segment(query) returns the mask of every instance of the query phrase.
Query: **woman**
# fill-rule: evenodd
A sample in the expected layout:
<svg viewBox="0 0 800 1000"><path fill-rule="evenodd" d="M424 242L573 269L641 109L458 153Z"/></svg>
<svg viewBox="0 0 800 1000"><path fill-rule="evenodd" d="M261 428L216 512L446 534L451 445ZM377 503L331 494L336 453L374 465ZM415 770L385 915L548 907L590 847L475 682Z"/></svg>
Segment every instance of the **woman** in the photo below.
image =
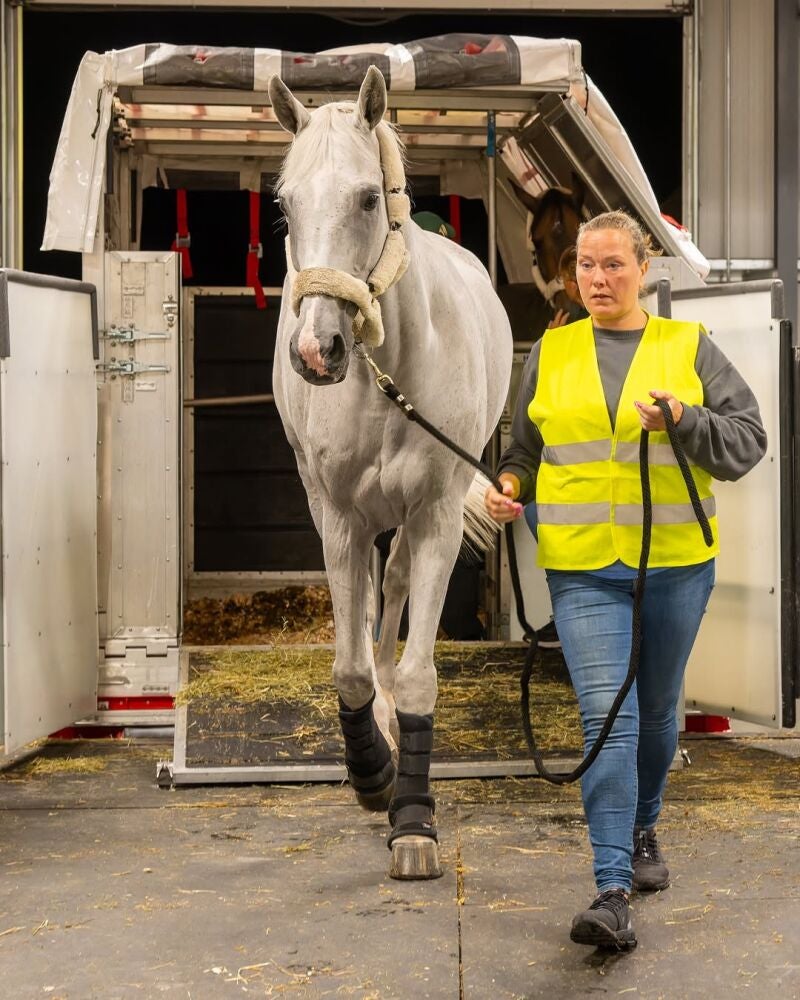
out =
<svg viewBox="0 0 800 1000"><path fill-rule="evenodd" d="M642 611L643 636L638 677L599 756L582 779L582 795L593 852L597 897L572 923L573 942L628 949L636 944L629 913L629 892L666 889L670 876L660 852L655 830L667 776L677 745L677 706L684 670L714 583L718 538L711 479L738 480L766 453L766 438L754 395L700 325L650 317L638 304L652 249L639 224L624 212L608 212L581 225L577 242L577 283L589 318L547 332L528 358L515 411L511 444L500 460L498 478L504 490L487 489L486 508L499 524L522 516L523 505L536 498L539 564L546 569L557 629L580 707L586 748L592 745L627 672L631 643L633 587L640 552L642 515L637 444L642 427L651 432L650 455L653 508L652 544ZM663 414L651 400L667 400L714 534L714 546L706 547L666 436Z"/></svg>

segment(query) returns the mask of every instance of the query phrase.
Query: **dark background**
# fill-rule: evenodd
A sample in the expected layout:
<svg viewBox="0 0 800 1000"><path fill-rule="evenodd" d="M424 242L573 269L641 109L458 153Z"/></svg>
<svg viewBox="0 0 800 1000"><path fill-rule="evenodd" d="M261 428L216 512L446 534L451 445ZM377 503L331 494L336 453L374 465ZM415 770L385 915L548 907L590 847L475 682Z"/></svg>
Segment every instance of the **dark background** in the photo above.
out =
<svg viewBox="0 0 800 1000"><path fill-rule="evenodd" d="M80 278L80 254L39 251L45 220L49 173L72 82L80 60L86 49L101 52L147 42L264 47L313 52L325 48L374 40L399 42L456 31L575 38L583 44L583 66L605 95L630 136L663 208L673 214L679 211L681 177L682 27L680 18L615 16L603 18L515 14L386 16L365 21L358 15L340 19L324 14L273 12L248 13L173 11L51 13L26 9L24 23L24 269ZM248 231L247 192L191 192L188 197L195 284L244 285ZM142 249L168 249L175 233L175 192L148 188L144 204ZM262 195L262 239L266 246L260 274L265 284L281 284L283 274L280 225L270 194ZM481 254L485 245L485 216L481 203L463 204L464 244ZM446 203L419 197L414 208L433 208L446 216Z"/></svg>

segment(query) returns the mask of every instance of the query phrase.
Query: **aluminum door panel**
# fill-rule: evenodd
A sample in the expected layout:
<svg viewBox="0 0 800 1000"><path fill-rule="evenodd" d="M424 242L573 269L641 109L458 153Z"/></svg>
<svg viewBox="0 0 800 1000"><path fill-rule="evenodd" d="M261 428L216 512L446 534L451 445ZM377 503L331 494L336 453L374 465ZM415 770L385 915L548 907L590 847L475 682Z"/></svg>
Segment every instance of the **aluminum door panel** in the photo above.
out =
<svg viewBox="0 0 800 1000"><path fill-rule="evenodd" d="M5 747L7 754L92 712L96 703L97 592L95 551L96 539L96 399L92 331L92 298L85 292L29 285L12 280L8 284L9 356L0 362L0 421L2 425L2 587Z"/></svg>
<svg viewBox="0 0 800 1000"><path fill-rule="evenodd" d="M771 318L770 291L716 295L708 289L702 296L681 295L672 302L672 318L701 321L719 346L749 384L757 398L769 441L767 454L751 472L737 483L714 483L720 529L721 553L717 560L715 588L688 666L686 680L686 707L778 728L781 717L781 474L780 461L779 322Z"/></svg>
<svg viewBox="0 0 800 1000"><path fill-rule="evenodd" d="M176 312L164 308L166 302L177 307L179 271L176 254L117 251L106 254L103 359L106 366L129 360L140 366L165 366L168 371L142 371L130 376L107 370L100 388L101 440L99 471L101 477L100 536L101 621L103 638L175 638L180 630L179 519L179 328ZM160 335L128 344L110 340L114 329L135 327L137 334Z"/></svg>

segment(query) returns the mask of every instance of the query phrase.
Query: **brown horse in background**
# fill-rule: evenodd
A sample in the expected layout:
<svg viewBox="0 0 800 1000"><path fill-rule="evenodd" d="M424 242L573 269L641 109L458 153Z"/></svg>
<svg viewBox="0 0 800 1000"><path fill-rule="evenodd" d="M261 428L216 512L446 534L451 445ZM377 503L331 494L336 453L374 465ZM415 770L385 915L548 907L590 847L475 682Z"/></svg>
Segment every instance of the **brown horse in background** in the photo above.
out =
<svg viewBox="0 0 800 1000"><path fill-rule="evenodd" d="M582 314L579 306L568 296L564 288L564 275L560 269L563 260L568 251L575 246L578 228L584 217L585 188L579 178L573 174L572 188L556 187L548 189L539 196L533 196L514 184L515 195L529 212L527 239L531 254L533 282L503 286L497 291L508 312L515 340L528 341L539 339L549 323L561 309L573 319Z"/></svg>

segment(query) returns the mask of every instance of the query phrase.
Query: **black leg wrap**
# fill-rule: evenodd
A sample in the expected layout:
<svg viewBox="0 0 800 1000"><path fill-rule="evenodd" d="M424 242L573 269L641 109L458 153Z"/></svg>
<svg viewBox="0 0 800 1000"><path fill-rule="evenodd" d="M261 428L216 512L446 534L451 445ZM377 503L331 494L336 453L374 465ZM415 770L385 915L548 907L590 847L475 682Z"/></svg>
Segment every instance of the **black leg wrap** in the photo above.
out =
<svg viewBox="0 0 800 1000"><path fill-rule="evenodd" d="M356 792L369 795L379 793L391 785L396 775L388 743L375 722L372 708L375 696L374 692L369 701L360 709L353 711L339 698L339 716L345 743L345 760L350 784Z"/></svg>
<svg viewBox="0 0 800 1000"><path fill-rule="evenodd" d="M429 775L431 754L433 743L433 715L419 715L397 711L397 716L400 734L398 773L394 796L389 807L389 818L393 828L388 840L389 849L396 838L410 835L428 837L438 842L434 818L435 802L429 791Z"/></svg>

